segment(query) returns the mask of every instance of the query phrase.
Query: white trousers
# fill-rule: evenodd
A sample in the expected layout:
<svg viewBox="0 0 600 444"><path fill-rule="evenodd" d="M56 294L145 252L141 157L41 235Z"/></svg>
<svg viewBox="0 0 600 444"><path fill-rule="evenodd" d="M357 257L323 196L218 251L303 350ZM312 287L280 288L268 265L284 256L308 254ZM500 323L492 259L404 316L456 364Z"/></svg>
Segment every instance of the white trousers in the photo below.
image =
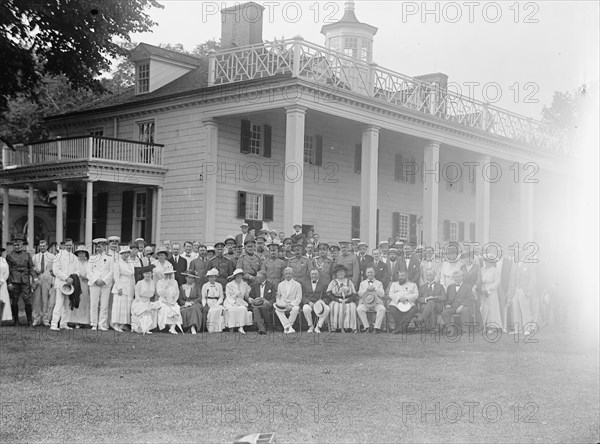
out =
<svg viewBox="0 0 600 444"><path fill-rule="evenodd" d="M69 296L62 293L59 288L56 288L56 299L51 322L52 327L59 328L59 323L62 328L67 327L67 322L69 322L70 314L71 311L69 307L70 302L69 300Z"/></svg>
<svg viewBox="0 0 600 444"><path fill-rule="evenodd" d="M106 285L99 287L95 285L89 287L90 293L90 322L92 327L97 327L108 328L108 318L110 302L111 290L110 286Z"/></svg>
<svg viewBox="0 0 600 444"><path fill-rule="evenodd" d="M314 303L310 302L310 303L303 305L303 312L309 326L309 327L313 327L312 316ZM326 305L324 312L319 317L317 314L318 320L317 325L319 329L322 327L330 312L330 308Z"/></svg>
<svg viewBox="0 0 600 444"><path fill-rule="evenodd" d="M276 313L281 323L284 328L291 327L292 327L298 315L299 311L299 306L293 306L289 312L289 317L287 317L285 313L280 311L276 310Z"/></svg>
<svg viewBox="0 0 600 444"><path fill-rule="evenodd" d="M385 315L386 311L385 307L381 304L376 304L375 306L370 308L371 312L375 308L376 313L375 328L380 329L382 325ZM367 316L367 307L363 304L359 304L357 308L357 314L360 320L364 327L369 328L369 324Z"/></svg>

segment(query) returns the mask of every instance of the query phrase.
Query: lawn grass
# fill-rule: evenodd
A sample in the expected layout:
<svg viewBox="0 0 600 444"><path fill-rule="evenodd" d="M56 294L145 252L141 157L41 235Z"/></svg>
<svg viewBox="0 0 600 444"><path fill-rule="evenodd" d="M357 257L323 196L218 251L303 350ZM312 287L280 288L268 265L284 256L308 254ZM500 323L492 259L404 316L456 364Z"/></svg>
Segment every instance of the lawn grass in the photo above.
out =
<svg viewBox="0 0 600 444"><path fill-rule="evenodd" d="M593 442L598 441L599 393L597 341L587 341L582 333L568 335L544 328L534 338L538 343L523 343L506 334L496 343L477 334L472 342L464 335L456 344L434 337L361 334L294 334L287 337L279 332L260 337L250 332L245 338L236 333L189 335L154 334L150 336L86 330L52 332L43 328L0 328L0 441L8 442L231 442L237 436L257 432L276 432L276 442Z"/></svg>

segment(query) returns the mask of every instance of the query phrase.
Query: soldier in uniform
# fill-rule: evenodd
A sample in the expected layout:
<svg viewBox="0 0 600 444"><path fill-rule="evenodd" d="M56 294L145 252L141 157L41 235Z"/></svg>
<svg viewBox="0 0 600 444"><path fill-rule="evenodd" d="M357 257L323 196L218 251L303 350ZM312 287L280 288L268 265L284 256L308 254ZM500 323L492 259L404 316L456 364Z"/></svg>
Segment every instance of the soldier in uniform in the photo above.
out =
<svg viewBox="0 0 600 444"><path fill-rule="evenodd" d="M340 248L338 244L334 242L333 242L329 244L329 255L330 259L332 262L332 268L331 279L335 279L335 275L333 273L333 268L338 261L339 254L340 250Z"/></svg>
<svg viewBox="0 0 600 444"><path fill-rule="evenodd" d="M25 308L28 326L32 324L32 313L30 277L35 285L39 285L38 273L36 271L30 254L23 249L23 241L19 239L13 242L13 251L7 254L5 258L9 268L9 275L7 281L7 288L10 294L12 316L15 326L19 325L18 312L18 302L21 297L25 304Z"/></svg>
<svg viewBox="0 0 600 444"><path fill-rule="evenodd" d="M243 254L238 258L236 269L243 269L243 279L250 285L254 283L256 276L258 272L261 268L261 260L254 252L256 241L251 239L245 241L245 254Z"/></svg>
<svg viewBox="0 0 600 444"><path fill-rule="evenodd" d="M293 272L293 279L300 283L303 286L308 285L310 278L310 272L312 268L312 264L311 261L302 255L303 251L303 245L300 243L298 243L293 246L294 257L290 258L288 262L288 267L292 268Z"/></svg>
<svg viewBox="0 0 600 444"><path fill-rule="evenodd" d="M215 268L219 273L216 279L222 286L224 288L227 284L228 277L233 274L235 268L234 263L224 257L223 253L225 246L225 242L217 242L214 247L215 249L215 257L209 261L207 268L209 269Z"/></svg>
<svg viewBox="0 0 600 444"><path fill-rule="evenodd" d="M235 237L231 235L227 235L224 241L224 246L225 244L224 250L223 257L231 261L235 264L240 256L236 256L235 250L236 242ZM222 286L225 288L225 285Z"/></svg>
<svg viewBox="0 0 600 444"><path fill-rule="evenodd" d="M286 267L287 263L279 257L280 245L271 242L268 246L270 255L266 260L262 262L261 270L266 273L266 279L273 284L276 289L281 280L283 276L283 271Z"/></svg>
<svg viewBox="0 0 600 444"><path fill-rule="evenodd" d="M295 255L294 254L292 250L293 242L291 238L285 238L283 242L283 255L282 259L287 260L288 260Z"/></svg>
<svg viewBox="0 0 600 444"><path fill-rule="evenodd" d="M324 242L319 243L318 255L312 261L312 267L319 272L319 280L323 281L327 287L332 278L331 274L333 266L333 262L327 256L329 248L328 244Z"/></svg>
<svg viewBox="0 0 600 444"><path fill-rule="evenodd" d="M355 288L358 288L360 276L359 271L359 265L358 260L355 254L349 248L351 242L345 241L339 241L340 249L340 253L337 260L337 263L342 264L346 268L347 272L345 277L351 280Z"/></svg>
<svg viewBox="0 0 600 444"><path fill-rule="evenodd" d="M265 250L266 240L267 242L266 236L260 235L255 238L256 245L255 246L255 255L258 256L261 261L261 262L267 259L268 255L268 251ZM267 231L265 230L261 230L261 232L263 231Z"/></svg>

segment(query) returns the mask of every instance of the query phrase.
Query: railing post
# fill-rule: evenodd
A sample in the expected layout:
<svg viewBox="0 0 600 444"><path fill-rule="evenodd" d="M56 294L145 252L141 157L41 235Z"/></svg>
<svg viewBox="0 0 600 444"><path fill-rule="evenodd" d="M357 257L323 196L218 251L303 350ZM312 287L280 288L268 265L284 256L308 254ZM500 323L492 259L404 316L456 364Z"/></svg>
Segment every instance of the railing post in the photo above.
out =
<svg viewBox="0 0 600 444"><path fill-rule="evenodd" d="M292 73L292 77L299 77L300 72L301 58L301 50L302 52L301 42L305 39L298 35L294 37L293 50Z"/></svg>
<svg viewBox="0 0 600 444"><path fill-rule="evenodd" d="M439 95L438 94L438 89L439 87L437 82L433 82L431 85L430 96L430 114L435 115L436 115L437 111L438 99Z"/></svg>
<svg viewBox="0 0 600 444"><path fill-rule="evenodd" d="M216 52L213 48L209 52L209 62L208 81L208 85L209 87L214 85L216 78Z"/></svg>
<svg viewBox="0 0 600 444"><path fill-rule="evenodd" d="M378 65L374 62L370 62L369 64L368 91L367 91L370 97L375 97L376 81L376 69Z"/></svg>
<svg viewBox="0 0 600 444"><path fill-rule="evenodd" d="M483 131L487 132L488 128L489 114L488 104L487 102L483 105L482 110L482 123L481 123Z"/></svg>
<svg viewBox="0 0 600 444"><path fill-rule="evenodd" d="M60 136L58 136L57 139L57 160L61 160L62 158L62 141L60 140Z"/></svg>
<svg viewBox="0 0 600 444"><path fill-rule="evenodd" d="M33 149L32 145L28 145L28 160L29 164L33 164Z"/></svg>
<svg viewBox="0 0 600 444"><path fill-rule="evenodd" d="M6 169L7 165L7 160L8 156L6 150L6 149L3 145L2 150L2 169Z"/></svg>
<svg viewBox="0 0 600 444"><path fill-rule="evenodd" d="M94 137L90 136L88 138L88 160L90 160L91 161L93 157L93 138Z"/></svg>

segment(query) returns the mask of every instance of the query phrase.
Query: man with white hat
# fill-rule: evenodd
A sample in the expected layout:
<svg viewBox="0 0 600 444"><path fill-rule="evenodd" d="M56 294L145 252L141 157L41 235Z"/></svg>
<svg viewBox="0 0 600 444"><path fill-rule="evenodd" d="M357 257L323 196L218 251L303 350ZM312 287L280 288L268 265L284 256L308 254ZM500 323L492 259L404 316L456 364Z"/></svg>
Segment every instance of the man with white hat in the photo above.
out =
<svg viewBox="0 0 600 444"><path fill-rule="evenodd" d="M108 318L110 302L111 290L114 280L113 276L114 266L114 260L112 256L106 253L107 238L97 238L92 241L96 246L96 253L90 258L88 266L88 280L90 292L90 321L93 331L99 328L104 331L108 330Z"/></svg>
<svg viewBox="0 0 600 444"><path fill-rule="evenodd" d="M359 248L358 246L361 241L360 238L352 238L351 241L351 248L353 253L357 256L358 256L359 252Z"/></svg>
<svg viewBox="0 0 600 444"><path fill-rule="evenodd" d="M120 237L118 236L112 235L114 236L110 236L107 238L108 244L108 250L106 250L106 254L107 254L112 257L114 261L118 260L119 258L119 252Z"/></svg>
<svg viewBox="0 0 600 444"><path fill-rule="evenodd" d="M134 243L137 247L138 251L138 256L140 259L144 258L144 249L146 245L146 244L143 238L139 237L135 239Z"/></svg>
<svg viewBox="0 0 600 444"><path fill-rule="evenodd" d="M236 235L234 239L237 245L241 245L244 246L246 241L250 240L254 240L254 236L250 233L249 232L249 225L245 222L240 225L240 227L242 232Z"/></svg>
<svg viewBox="0 0 600 444"><path fill-rule="evenodd" d="M299 282L295 281L293 278L293 269L287 266L284 270L284 280L279 283L277 291L276 301L273 307L284 329L284 334L293 333L296 331L292 327L298 315L302 298L302 288ZM288 318L285 313L290 313Z"/></svg>
<svg viewBox="0 0 600 444"><path fill-rule="evenodd" d="M298 223L297 223L293 225L294 232L290 237L292 241L292 244L296 244L301 241L303 247L305 248L306 246L307 240L305 236L302 232L302 224Z"/></svg>
<svg viewBox="0 0 600 444"><path fill-rule="evenodd" d="M73 253L73 241L67 237L64 242L66 248L57 253L53 262L52 271L55 277L54 287L56 291L56 297L55 306L53 311L50 330L59 330L59 326L64 329L71 329L67 324L70 316L69 297L63 293L63 284L73 284L73 280L70 276L78 272L77 265L78 258Z"/></svg>
<svg viewBox="0 0 600 444"><path fill-rule="evenodd" d="M320 333L324 323L328 317L330 309L322 300L323 296L325 296L328 284L319 278L319 270L313 269L310 273L310 280L304 287L302 302L303 303L302 310L309 326L308 333L314 332L316 333ZM319 319L316 328L313 327L312 315L313 311Z"/></svg>
<svg viewBox="0 0 600 444"><path fill-rule="evenodd" d="M373 333L373 329L370 325L367 316L367 311L376 311L375 330L376 333L382 333L381 327L385 316L386 310L382 300L384 296L385 292L382 282L375 279L375 268L371 265L366 268L366 279L361 282L358 290L359 302L357 309L357 314L364 327L363 332L368 331Z"/></svg>

